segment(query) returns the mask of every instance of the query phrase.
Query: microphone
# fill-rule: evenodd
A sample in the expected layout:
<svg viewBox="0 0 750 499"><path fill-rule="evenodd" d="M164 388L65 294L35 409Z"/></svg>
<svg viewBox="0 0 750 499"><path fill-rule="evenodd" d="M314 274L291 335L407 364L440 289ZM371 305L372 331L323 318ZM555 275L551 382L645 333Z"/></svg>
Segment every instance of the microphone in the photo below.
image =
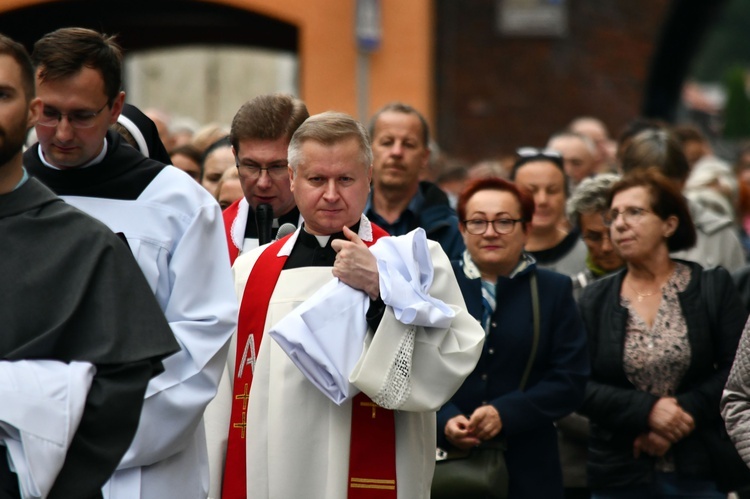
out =
<svg viewBox="0 0 750 499"><path fill-rule="evenodd" d="M276 240L281 239L297 230L296 229L295 225L291 223L284 223L279 228L277 233Z"/></svg>
<svg viewBox="0 0 750 499"><path fill-rule="evenodd" d="M255 212L255 215L258 232L259 245L263 245L272 241L271 233L273 218L273 210L271 205L266 203L257 205Z"/></svg>

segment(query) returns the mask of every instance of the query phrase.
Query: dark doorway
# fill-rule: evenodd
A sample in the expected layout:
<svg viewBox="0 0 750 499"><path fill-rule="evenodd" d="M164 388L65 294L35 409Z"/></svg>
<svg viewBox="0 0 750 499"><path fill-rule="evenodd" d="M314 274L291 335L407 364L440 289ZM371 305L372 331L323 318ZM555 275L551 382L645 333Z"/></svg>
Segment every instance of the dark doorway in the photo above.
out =
<svg viewBox="0 0 750 499"><path fill-rule="evenodd" d="M220 44L253 46L297 52L298 48L298 30L294 25L249 11L213 3L185 0L72 0L45 3L0 14L0 31L25 45L30 51L35 41L45 34L61 27L80 26L111 34L117 34L120 43L126 51L189 44Z"/></svg>

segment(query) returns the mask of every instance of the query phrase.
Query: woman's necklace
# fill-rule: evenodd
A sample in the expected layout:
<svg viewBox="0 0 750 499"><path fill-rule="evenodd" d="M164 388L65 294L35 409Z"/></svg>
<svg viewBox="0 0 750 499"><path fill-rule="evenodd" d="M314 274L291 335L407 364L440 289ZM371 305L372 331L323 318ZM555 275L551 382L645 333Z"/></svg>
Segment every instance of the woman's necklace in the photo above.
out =
<svg viewBox="0 0 750 499"><path fill-rule="evenodd" d="M653 291L650 293L641 293L634 288L630 282L629 280L627 283L631 290L636 293L638 303L642 302L644 298L647 298L653 296L658 291ZM658 289L661 290L661 287Z"/></svg>

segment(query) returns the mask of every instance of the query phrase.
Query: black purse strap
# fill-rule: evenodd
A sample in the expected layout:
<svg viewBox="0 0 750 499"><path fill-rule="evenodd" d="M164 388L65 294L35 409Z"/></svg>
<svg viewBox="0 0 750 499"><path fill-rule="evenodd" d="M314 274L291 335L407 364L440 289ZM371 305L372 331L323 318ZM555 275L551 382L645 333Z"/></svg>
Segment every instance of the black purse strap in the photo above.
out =
<svg viewBox="0 0 750 499"><path fill-rule="evenodd" d="M536 357L540 335L540 321L539 298L536 272L533 271L530 278L530 283L532 303L533 323L533 336L531 352L523 375L520 384L520 390L523 391L525 387Z"/></svg>

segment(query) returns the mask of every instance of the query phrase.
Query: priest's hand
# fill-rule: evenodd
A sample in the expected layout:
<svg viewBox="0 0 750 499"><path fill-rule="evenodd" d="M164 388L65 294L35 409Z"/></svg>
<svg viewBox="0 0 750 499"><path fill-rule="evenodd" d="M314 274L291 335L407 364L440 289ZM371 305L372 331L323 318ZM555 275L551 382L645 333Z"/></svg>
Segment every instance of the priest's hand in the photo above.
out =
<svg viewBox="0 0 750 499"><path fill-rule="evenodd" d="M333 275L349 286L364 291L373 301L379 297L379 277L376 258L358 235L347 227L342 230L349 241L339 239L332 241L331 246L337 253L333 268Z"/></svg>
<svg viewBox="0 0 750 499"><path fill-rule="evenodd" d="M469 420L463 415L458 415L448 420L446 424L444 432L448 441L457 448L462 449L468 449L477 446L481 443L481 440L472 434L469 430Z"/></svg>

